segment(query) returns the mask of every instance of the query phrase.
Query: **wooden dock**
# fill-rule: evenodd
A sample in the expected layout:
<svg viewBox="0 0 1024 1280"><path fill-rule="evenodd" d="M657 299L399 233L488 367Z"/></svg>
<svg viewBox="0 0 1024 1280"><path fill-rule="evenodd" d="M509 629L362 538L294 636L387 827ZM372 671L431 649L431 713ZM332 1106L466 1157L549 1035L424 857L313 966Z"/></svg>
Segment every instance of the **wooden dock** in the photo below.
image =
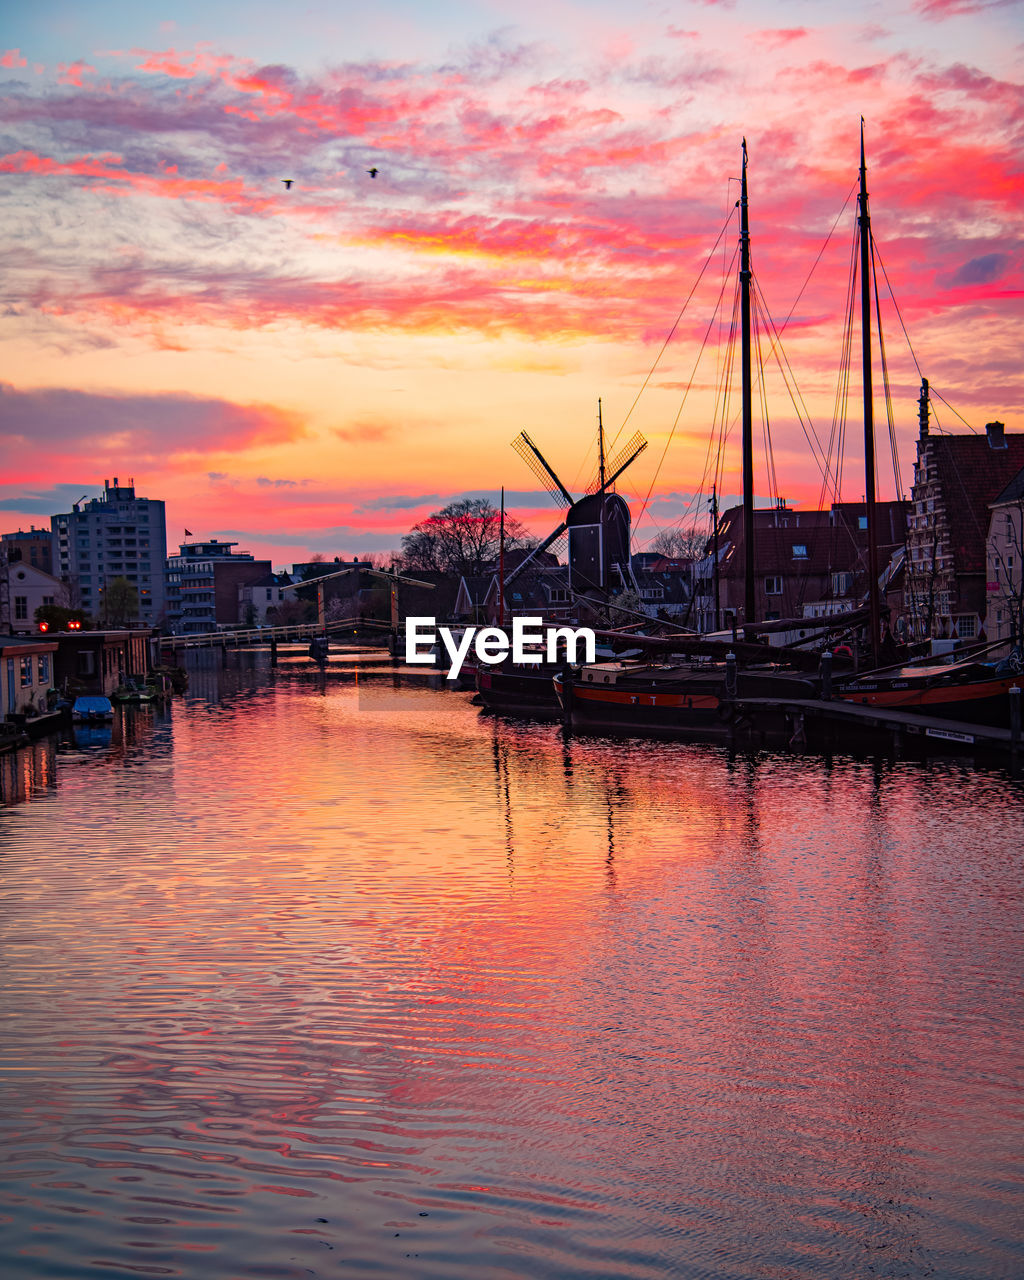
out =
<svg viewBox="0 0 1024 1280"><path fill-rule="evenodd" d="M1020 734L1014 735L1010 729L921 715L908 711L867 706L842 700L741 698L735 700L736 715L755 725L764 718L783 715L796 743L802 738L808 744L820 745L823 740L834 747L853 737L861 744L870 739L877 745L884 743L898 750L905 745L938 750L978 751L1015 759L1021 748Z"/></svg>

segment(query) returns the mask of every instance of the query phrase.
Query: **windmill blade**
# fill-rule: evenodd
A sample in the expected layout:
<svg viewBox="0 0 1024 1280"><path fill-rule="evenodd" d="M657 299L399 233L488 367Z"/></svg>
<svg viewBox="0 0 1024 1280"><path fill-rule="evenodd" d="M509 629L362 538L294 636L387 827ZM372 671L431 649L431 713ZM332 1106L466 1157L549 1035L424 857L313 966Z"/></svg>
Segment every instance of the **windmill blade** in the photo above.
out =
<svg viewBox="0 0 1024 1280"><path fill-rule="evenodd" d="M523 561L506 576L503 587L507 588L532 562L535 558L550 547L567 529L567 524L563 521L550 535L535 548L531 552Z"/></svg>
<svg viewBox="0 0 1024 1280"><path fill-rule="evenodd" d="M527 464L535 475L558 504L570 507L573 503L573 498L526 432L522 431L512 442L512 447Z"/></svg>
<svg viewBox="0 0 1024 1280"><path fill-rule="evenodd" d="M648 443L640 432L636 432L616 456L609 465L609 474L603 487L606 491L618 476L647 448Z"/></svg>

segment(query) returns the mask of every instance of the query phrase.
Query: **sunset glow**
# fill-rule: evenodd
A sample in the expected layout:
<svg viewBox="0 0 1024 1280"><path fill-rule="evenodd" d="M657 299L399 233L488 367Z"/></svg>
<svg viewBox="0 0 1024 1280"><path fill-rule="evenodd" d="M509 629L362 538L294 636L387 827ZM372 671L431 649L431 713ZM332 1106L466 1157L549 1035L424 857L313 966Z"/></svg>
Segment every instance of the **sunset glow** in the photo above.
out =
<svg viewBox="0 0 1024 1280"><path fill-rule="evenodd" d="M903 489L908 492L920 376L933 384L938 429L979 430L993 417L1024 431L1024 380L1018 348L1022 306L1020 5L992 0L901 0L893 6L709 0L684 4L430 5L389 0L369 13L349 2L298 12L221 0L158 11L107 1L77 8L48 2L9 16L0 61L0 219L9 260L0 326L3 530L40 524L116 474L168 505L168 536L226 537L273 563L395 549L410 525L453 498L510 491L513 510L538 534L552 526L552 508L508 443L525 426L572 488L591 479L598 397L610 437L640 429L652 444L620 487L640 521L638 545L686 515L705 475L719 365L718 328L696 366L719 291L729 299L741 138L748 140L754 270L820 441L829 438L840 363L861 117L865 117L872 219L879 252L901 316L882 298ZM778 482L790 502L817 505L822 480L782 379L768 373L765 386ZM860 444L849 444L844 497L860 498ZM738 493L739 457L727 460L726 495ZM894 478L882 452L879 492L892 497ZM757 492L769 496L763 448Z"/></svg>

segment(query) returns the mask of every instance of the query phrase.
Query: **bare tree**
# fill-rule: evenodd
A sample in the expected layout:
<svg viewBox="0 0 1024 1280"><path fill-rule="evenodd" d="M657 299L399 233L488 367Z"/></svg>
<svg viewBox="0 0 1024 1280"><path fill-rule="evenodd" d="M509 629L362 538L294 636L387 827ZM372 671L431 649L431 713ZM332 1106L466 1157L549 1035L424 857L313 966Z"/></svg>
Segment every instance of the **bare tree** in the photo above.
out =
<svg viewBox="0 0 1024 1280"><path fill-rule="evenodd" d="M688 529L678 528L662 530L649 544L651 550L672 559L688 559L693 560L703 558L708 540L708 535L692 526Z"/></svg>
<svg viewBox="0 0 1024 1280"><path fill-rule="evenodd" d="M452 503L418 523L402 540L402 564L405 569L432 570L457 574L480 574L495 563L499 553L501 515L489 500L471 498ZM506 513L505 520L505 548L510 551L531 547L534 543L520 522Z"/></svg>

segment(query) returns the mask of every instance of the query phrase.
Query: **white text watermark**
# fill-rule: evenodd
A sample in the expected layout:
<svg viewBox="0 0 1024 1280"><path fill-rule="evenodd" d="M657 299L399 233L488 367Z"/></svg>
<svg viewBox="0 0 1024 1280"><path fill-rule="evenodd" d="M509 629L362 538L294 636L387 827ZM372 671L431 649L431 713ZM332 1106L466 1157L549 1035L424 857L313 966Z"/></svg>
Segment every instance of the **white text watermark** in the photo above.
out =
<svg viewBox="0 0 1024 1280"><path fill-rule="evenodd" d="M588 627L545 626L542 618L513 617L510 630L496 626L456 628L439 626L433 617L408 617L405 626L405 661L410 664L437 665L440 657L439 638L449 657L448 679L456 679L471 648L479 661L491 665L499 663L509 657L515 663L533 664L563 660L573 664L579 661L579 648L582 642L584 653L582 661L592 664L595 660L596 640L594 631Z"/></svg>

